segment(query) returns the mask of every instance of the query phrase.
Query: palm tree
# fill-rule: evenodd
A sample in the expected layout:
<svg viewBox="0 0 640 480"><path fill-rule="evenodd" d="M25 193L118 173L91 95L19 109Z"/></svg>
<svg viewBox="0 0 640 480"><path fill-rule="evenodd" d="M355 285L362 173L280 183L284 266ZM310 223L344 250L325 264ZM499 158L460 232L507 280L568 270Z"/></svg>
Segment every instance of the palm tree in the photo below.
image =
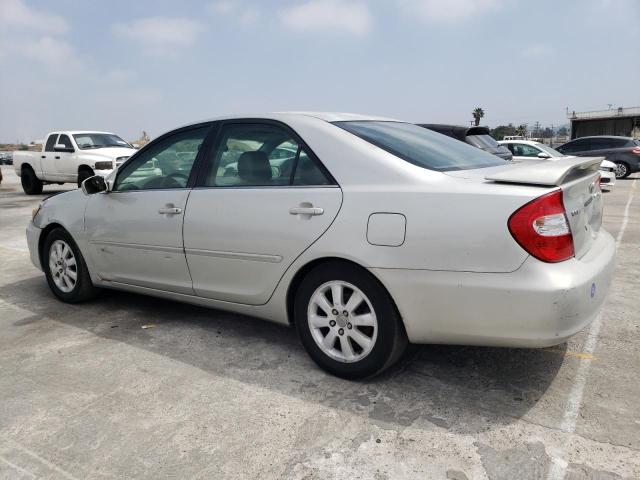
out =
<svg viewBox="0 0 640 480"><path fill-rule="evenodd" d="M482 117L484 117L484 111L482 108L478 107L473 110L472 114L475 122L475 126L478 126Z"/></svg>
<svg viewBox="0 0 640 480"><path fill-rule="evenodd" d="M520 124L516 129L516 134L520 136L525 137L527 132L527 125L525 124Z"/></svg>

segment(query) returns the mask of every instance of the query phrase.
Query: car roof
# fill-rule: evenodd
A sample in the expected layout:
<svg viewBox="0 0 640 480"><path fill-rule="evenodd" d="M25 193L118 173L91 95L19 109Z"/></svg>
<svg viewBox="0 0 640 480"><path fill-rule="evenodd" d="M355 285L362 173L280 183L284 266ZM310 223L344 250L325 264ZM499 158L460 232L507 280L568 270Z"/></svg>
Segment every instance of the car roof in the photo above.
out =
<svg viewBox="0 0 640 480"><path fill-rule="evenodd" d="M54 134L73 134L71 135L80 134L102 134L115 135L114 133L110 132L99 131L91 130L54 130L49 133L49 135Z"/></svg>
<svg viewBox="0 0 640 480"><path fill-rule="evenodd" d="M602 138L609 139L618 139L633 140L633 137L620 136L608 135L597 135L595 136L586 136L573 139L571 141L579 140L584 139Z"/></svg>
<svg viewBox="0 0 640 480"><path fill-rule="evenodd" d="M497 142L501 144L514 143L521 143L531 145L543 145L541 144L543 143L534 141L528 140L502 140Z"/></svg>

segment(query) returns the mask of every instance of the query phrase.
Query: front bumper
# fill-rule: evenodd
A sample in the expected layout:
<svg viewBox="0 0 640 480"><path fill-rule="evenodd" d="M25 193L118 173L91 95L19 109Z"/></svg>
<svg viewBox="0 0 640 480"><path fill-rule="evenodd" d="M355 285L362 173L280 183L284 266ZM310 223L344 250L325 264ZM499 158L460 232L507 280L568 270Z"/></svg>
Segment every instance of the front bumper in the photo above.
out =
<svg viewBox="0 0 640 480"><path fill-rule="evenodd" d="M42 230L34 225L33 222L30 222L27 227L26 232L26 236L31 260L34 266L40 270L42 270L39 252L39 243L40 237Z"/></svg>
<svg viewBox="0 0 640 480"><path fill-rule="evenodd" d="M613 273L615 261L615 242L608 232L601 230L588 253L581 258L549 265L530 256L519 269L510 273L483 273L393 269L370 269L388 289L402 316L409 339L413 343L436 343L470 345L517 347L543 347L561 343L581 330L596 317L607 294Z"/></svg>

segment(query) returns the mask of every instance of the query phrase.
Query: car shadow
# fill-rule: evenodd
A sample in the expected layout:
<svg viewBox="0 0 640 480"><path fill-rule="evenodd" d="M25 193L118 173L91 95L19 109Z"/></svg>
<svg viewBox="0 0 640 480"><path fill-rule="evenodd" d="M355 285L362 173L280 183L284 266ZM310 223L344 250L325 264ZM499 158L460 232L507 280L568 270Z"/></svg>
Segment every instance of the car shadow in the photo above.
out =
<svg viewBox="0 0 640 480"><path fill-rule="evenodd" d="M478 433L500 424L507 425L526 415L536 404L555 377L563 361L566 345L554 347L553 351L541 349L518 349L428 345L410 346L405 356L393 367L379 376L369 380L354 382L333 377L318 369L306 354L298 340L295 330L253 318L130 293L105 290L97 299L81 306L63 304L53 297L43 277L34 277L1 287L0 298L33 313L31 317L14 322L16 328L49 319L185 363L217 376L222 376L311 402L357 414L385 426L431 429L438 427L461 433Z"/></svg>

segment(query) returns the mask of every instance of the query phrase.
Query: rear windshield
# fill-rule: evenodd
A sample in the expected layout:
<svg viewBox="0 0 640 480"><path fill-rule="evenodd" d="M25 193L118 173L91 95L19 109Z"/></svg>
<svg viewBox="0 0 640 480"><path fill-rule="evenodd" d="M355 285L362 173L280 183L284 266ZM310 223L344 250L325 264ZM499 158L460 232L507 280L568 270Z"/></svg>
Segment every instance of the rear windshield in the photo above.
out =
<svg viewBox="0 0 640 480"><path fill-rule="evenodd" d="M488 167L506 164L505 160L464 143L446 136L416 125L402 122L382 121L341 121L334 124L378 147L404 160L421 167L432 170L441 171L463 170Z"/></svg>
<svg viewBox="0 0 640 480"><path fill-rule="evenodd" d="M470 144L479 148L490 148L495 149L501 147L494 138L489 135L468 135L466 138Z"/></svg>

